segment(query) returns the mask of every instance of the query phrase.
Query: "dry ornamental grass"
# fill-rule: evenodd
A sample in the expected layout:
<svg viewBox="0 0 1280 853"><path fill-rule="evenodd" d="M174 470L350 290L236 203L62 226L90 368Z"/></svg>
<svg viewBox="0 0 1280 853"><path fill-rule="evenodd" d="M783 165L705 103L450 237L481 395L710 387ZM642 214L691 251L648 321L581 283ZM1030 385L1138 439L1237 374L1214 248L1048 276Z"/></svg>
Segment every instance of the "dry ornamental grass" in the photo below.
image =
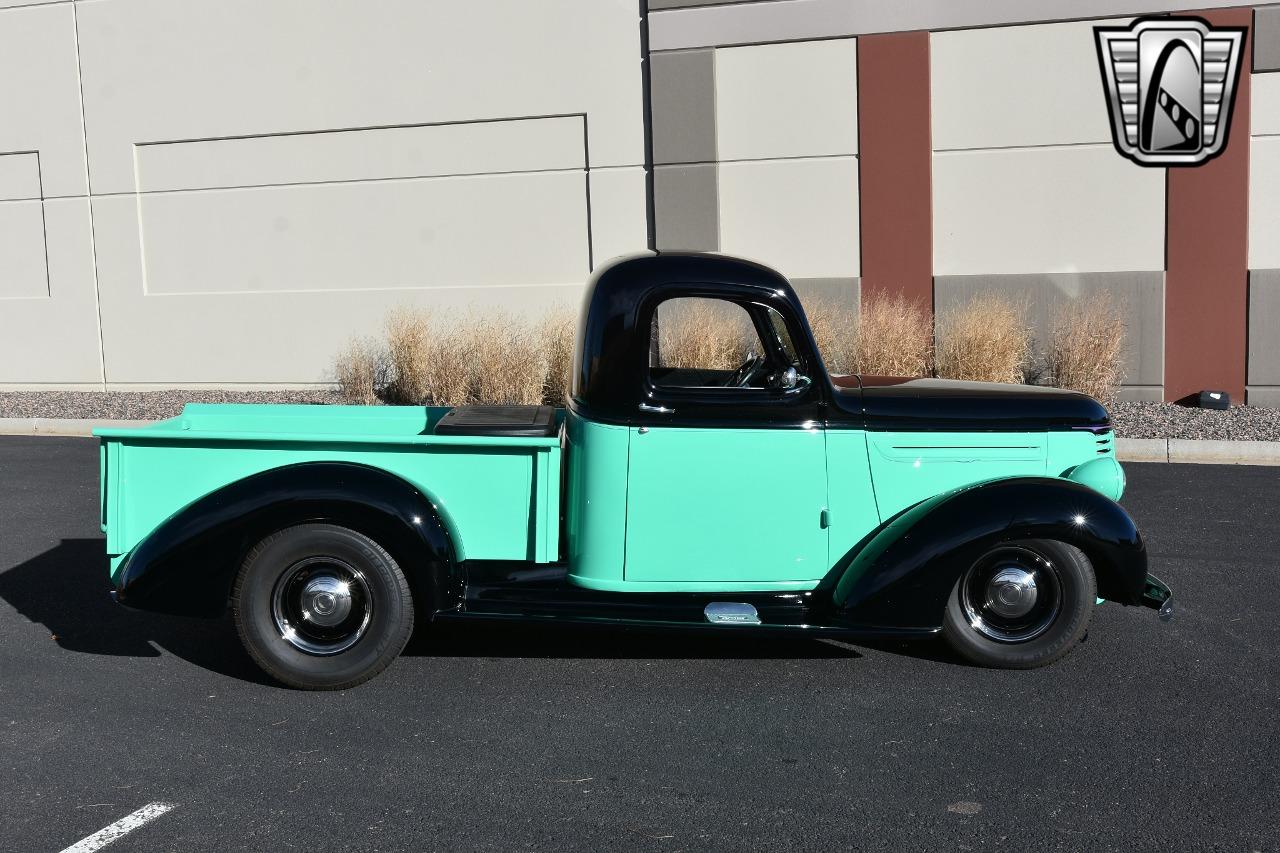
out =
<svg viewBox="0 0 1280 853"><path fill-rule="evenodd" d="M379 391L386 386L388 370L387 360L374 340L366 337L352 339L336 358L335 373L344 397L350 403L368 405L378 403Z"/></svg>
<svg viewBox="0 0 1280 853"><path fill-rule="evenodd" d="M346 401L366 404L381 401L404 405L539 404L563 405L570 377L576 322L573 312L559 308L532 322L501 311L473 311L460 315L403 307L388 315L383 345L369 339L353 339L336 360L335 372ZM866 297L857 312L830 301L819 301L807 310L810 325L829 372L900 376L928 376L936 361L937 375L947 378L1015 383L1023 381L1031 361L1031 339L1024 306L992 294L982 294L938 321L938 348L934 351L930 317L920 304L899 295ZM1121 381L1125 322L1106 294L1077 302L1059 316L1050 338L1046 362L1052 382L1106 400L1113 399ZM745 311L736 305L692 298L671 300L658 309L658 360L665 367L733 370L761 345Z"/></svg>
<svg viewBox="0 0 1280 853"><path fill-rule="evenodd" d="M1123 315L1109 294L1099 293L1065 307L1059 312L1050 337L1047 358L1049 373L1055 385L1088 394L1104 402L1115 398L1123 378L1123 348L1126 322Z"/></svg>
<svg viewBox="0 0 1280 853"><path fill-rule="evenodd" d="M855 371L858 318L855 310L832 299L818 299L810 306L806 306L805 311L816 345L829 373L836 375L846 375Z"/></svg>
<svg viewBox="0 0 1280 853"><path fill-rule="evenodd" d="M678 298L662 303L658 309L658 363L664 367L733 370L742 364L752 346L759 350L758 338L744 309L729 303L716 304L713 300L698 298Z"/></svg>
<svg viewBox="0 0 1280 853"><path fill-rule="evenodd" d="M1025 307L996 294L980 294L950 313L939 318L935 356L936 373L939 377L962 380L1013 383L1021 383L1031 357L1031 333L1026 321Z"/></svg>
<svg viewBox="0 0 1280 853"><path fill-rule="evenodd" d="M930 317L919 304L900 293L892 296L871 295L863 298L859 313L859 321L855 349L855 369L862 374L912 377L929 375L932 352L932 329Z"/></svg>
<svg viewBox="0 0 1280 853"><path fill-rule="evenodd" d="M501 311L473 311L460 315L403 307L392 311L385 324L385 346L381 348L368 339L353 340L337 359L335 372L346 401L365 405L379 400L402 405L533 404L563 404L568 379L575 323L566 311L551 311L535 325Z"/></svg>

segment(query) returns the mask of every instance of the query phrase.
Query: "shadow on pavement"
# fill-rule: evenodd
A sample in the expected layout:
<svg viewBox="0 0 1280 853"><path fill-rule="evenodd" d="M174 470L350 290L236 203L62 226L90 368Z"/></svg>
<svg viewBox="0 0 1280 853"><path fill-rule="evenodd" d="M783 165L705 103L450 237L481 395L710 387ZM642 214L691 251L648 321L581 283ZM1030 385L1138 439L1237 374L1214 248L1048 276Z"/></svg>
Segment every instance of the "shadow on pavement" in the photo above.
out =
<svg viewBox="0 0 1280 853"><path fill-rule="evenodd" d="M114 603L109 596L108 564L101 539L68 539L56 547L0 573L0 596L28 620L45 626L60 648L79 653L115 656L156 657L164 650L210 671L260 683L270 683L242 649L229 620L205 620L131 611Z"/></svg>
<svg viewBox="0 0 1280 853"><path fill-rule="evenodd" d="M31 622L44 625L61 648L84 654L154 657L165 651L213 672L259 683L271 683L243 651L229 618L210 620L133 611L116 605L109 597L108 567L101 539L69 539L54 548L0 573L0 597ZM863 656L849 644L841 641L757 635L602 626L479 623L472 625L452 623L417 631L404 653L412 656L597 659L851 659ZM858 642L859 646L907 656L952 663L959 662L939 642Z"/></svg>

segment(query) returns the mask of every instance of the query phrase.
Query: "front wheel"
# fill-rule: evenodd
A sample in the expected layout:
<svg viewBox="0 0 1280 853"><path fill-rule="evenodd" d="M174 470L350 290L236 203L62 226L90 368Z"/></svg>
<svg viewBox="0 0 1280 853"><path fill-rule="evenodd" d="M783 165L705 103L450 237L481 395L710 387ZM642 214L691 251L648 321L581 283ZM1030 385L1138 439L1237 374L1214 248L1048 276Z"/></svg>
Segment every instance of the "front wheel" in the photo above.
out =
<svg viewBox="0 0 1280 853"><path fill-rule="evenodd" d="M948 602L942 632L953 649L972 663L996 668L1032 668L1047 665L1066 655L1085 635L1096 599L1096 581L1091 563L1081 550L1061 541L1040 539L1001 543L983 554L958 580Z"/></svg>
<svg viewBox="0 0 1280 853"><path fill-rule="evenodd" d="M315 523L292 526L272 534L250 550L236 579L232 600L236 626L244 647L259 666L275 679L296 689L335 690L356 686L383 671L401 651L412 633L414 610L410 587L395 560L381 546L359 532L333 524Z"/></svg>

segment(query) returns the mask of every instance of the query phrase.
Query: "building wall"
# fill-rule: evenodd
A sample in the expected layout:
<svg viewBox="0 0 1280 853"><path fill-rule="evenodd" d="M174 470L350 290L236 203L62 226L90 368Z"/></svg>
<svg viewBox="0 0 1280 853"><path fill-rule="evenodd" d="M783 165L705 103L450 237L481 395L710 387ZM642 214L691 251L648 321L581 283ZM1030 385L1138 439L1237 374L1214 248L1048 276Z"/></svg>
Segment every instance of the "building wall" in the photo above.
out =
<svg viewBox="0 0 1280 853"><path fill-rule="evenodd" d="M1255 12L1253 69L1251 100L1252 123L1250 140L1249 207L1249 306L1248 392L1250 402L1280 407L1280 8L1265 8Z"/></svg>
<svg viewBox="0 0 1280 853"><path fill-rule="evenodd" d="M801 290L855 299L860 268L858 185L857 56L855 39L654 53L651 74L656 249L718 251L758 260L782 270Z"/></svg>
<svg viewBox="0 0 1280 853"><path fill-rule="evenodd" d="M650 47L661 57L768 50L778 40L799 51L836 40L866 54L889 33L923 36L879 52L912 51L912 63L928 69L928 90L915 86L904 67L882 57L874 74L862 73L853 112L868 104L874 125L862 117L859 168L862 287L919 293L939 317L981 292L1000 292L1025 303L1038 341L1082 297L1106 292L1123 313L1126 323L1124 398L1173 400L1204 387L1221 388L1256 402L1280 404L1280 174L1280 8L1264 2L1251 7L1211 1L1198 10L1176 3L1086 2L895 4L863 0L770 0L733 4L710 0L649 0ZM1232 128L1234 142L1220 159L1194 169L1169 170L1138 167L1114 151L1092 27L1129 24L1135 14L1167 13L1202 14L1211 23L1250 26ZM901 114L927 113L927 153L904 154L917 140L916 125ZM893 251L931 258L927 281L891 256ZM797 261L781 247L770 247L773 261L790 276ZM888 172L896 176L887 189L874 190L873 182ZM665 81L654 77L654 104L659 103ZM664 209L656 211L659 234L664 229ZM878 134L875 149L864 141Z"/></svg>
<svg viewBox="0 0 1280 853"><path fill-rule="evenodd" d="M1126 396L1158 400L1210 381L1257 401L1280 405L1280 54L1280 4L1207 0L1200 14L1253 25L1229 154L1199 169L1169 171L1137 167L1112 150L1091 27L1188 7L1168 0L1063 0L910 4L865 0L474 0L470 2L242 0L0 0L0 76L0 166L0 386L115 387L326 384L334 355L351 335L376 333L388 309L401 304L534 313L576 301L585 277L606 258L646 248L721 251L758 259L792 277L803 296L856 303L861 292L903 291L940 315L984 290L1026 299L1039 338L1075 298L1105 290L1122 306L1128 323ZM1206 221L1212 233L1188 243Z"/></svg>
<svg viewBox="0 0 1280 853"><path fill-rule="evenodd" d="M393 304L470 305L534 312L557 302L573 303L594 261L647 245L643 106L638 7L634 2L481 0L449 3L276 0L109 0L14 5L0 9L0 76L23 85L0 88L0 166L0 384L309 384L325 381L335 352L351 334L374 332Z"/></svg>

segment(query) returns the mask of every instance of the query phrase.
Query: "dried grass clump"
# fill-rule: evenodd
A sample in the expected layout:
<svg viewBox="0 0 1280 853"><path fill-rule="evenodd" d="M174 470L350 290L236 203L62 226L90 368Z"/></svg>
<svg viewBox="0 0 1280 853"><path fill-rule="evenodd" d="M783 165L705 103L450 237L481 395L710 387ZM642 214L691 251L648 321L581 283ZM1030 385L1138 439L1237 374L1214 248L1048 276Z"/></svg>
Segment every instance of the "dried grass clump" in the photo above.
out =
<svg viewBox="0 0 1280 853"><path fill-rule="evenodd" d="M474 309L464 314L434 312L408 306L391 311L385 324L385 345L381 348L369 339L354 339L337 359L336 371L344 396L352 403L385 402L398 405L539 404L563 405L572 355L575 320L567 311L553 311L534 323L495 309Z"/></svg>
<svg viewBox="0 0 1280 853"><path fill-rule="evenodd" d="M932 327L930 315L916 302L899 293L891 296L873 294L863 297L860 309L854 362L858 373L873 375L904 376L929 376L932 351Z"/></svg>
<svg viewBox="0 0 1280 853"><path fill-rule="evenodd" d="M1051 332L1047 355L1047 367L1052 380L1057 386L1082 392L1102 401L1114 400L1124 375L1122 356L1126 324L1123 313L1109 294L1103 292L1084 298L1060 311Z"/></svg>
<svg viewBox="0 0 1280 853"><path fill-rule="evenodd" d="M965 380L1011 383L1022 383L1031 358L1031 331L1026 323L1026 307L997 294L980 294L947 315L939 317L935 354L935 366L938 377Z"/></svg>
<svg viewBox="0 0 1280 853"><path fill-rule="evenodd" d="M852 308L830 299L818 299L805 312L818 349L829 373L836 375L850 374L856 370L856 347L858 323L857 312Z"/></svg>
<svg viewBox="0 0 1280 853"><path fill-rule="evenodd" d="M658 307L658 348L659 364L664 367L732 370L739 367L758 338L745 311L736 305L705 299L671 299Z"/></svg>
<svg viewBox="0 0 1280 853"><path fill-rule="evenodd" d="M341 394L346 402L352 404L368 405L377 403L381 392L386 388L389 374L389 363L386 354L373 338L353 338L336 358L335 371Z"/></svg>
<svg viewBox="0 0 1280 853"><path fill-rule="evenodd" d="M566 308L560 307L548 312L539 323L536 330L538 346L542 353L545 365L542 400L545 405L563 406L567 400L577 321L575 313Z"/></svg>
<svg viewBox="0 0 1280 853"><path fill-rule="evenodd" d="M403 306L390 312L386 324L387 345L391 369L391 380L384 395L389 403L408 405L433 404L459 405L470 402L471 390L478 338L465 324L444 331L445 323L427 310Z"/></svg>

